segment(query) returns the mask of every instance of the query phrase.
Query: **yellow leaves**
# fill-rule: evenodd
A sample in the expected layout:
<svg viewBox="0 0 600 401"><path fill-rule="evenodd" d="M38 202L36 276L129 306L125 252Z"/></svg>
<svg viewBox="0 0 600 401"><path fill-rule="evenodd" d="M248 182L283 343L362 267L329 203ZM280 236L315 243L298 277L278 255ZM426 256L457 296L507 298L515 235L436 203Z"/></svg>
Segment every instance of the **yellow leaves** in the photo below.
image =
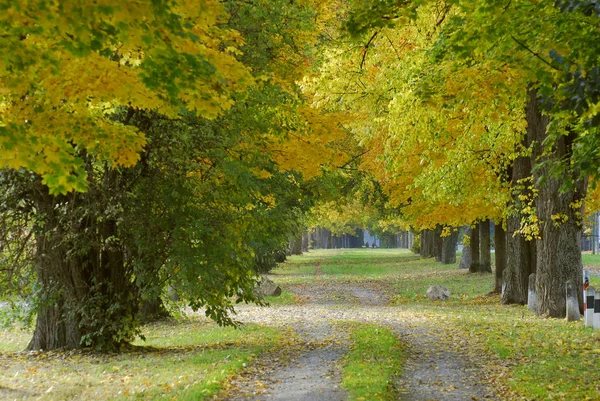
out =
<svg viewBox="0 0 600 401"><path fill-rule="evenodd" d="M267 179L273 176L272 175L270 172L269 172L263 169L257 167L253 167L249 170L257 177L263 179Z"/></svg>
<svg viewBox="0 0 600 401"><path fill-rule="evenodd" d="M36 1L9 6L0 17L9 33L0 39L5 50L0 57L0 125L5 131L0 139L0 165L15 168L24 167L46 176L47 185L59 185L59 192L81 188L86 178L77 171L81 162L76 154L84 149L90 154L119 165L130 166L136 163L145 141L141 135L106 118L106 114L121 106L155 110L174 118L184 106L208 118L214 118L233 105L232 94L245 91L253 82L250 71L236 59L242 42L240 33L217 26L226 15L223 6L216 0L191 1L185 0L161 4L149 1L125 2L102 0L83 8L76 2L44 2L43 7Z"/></svg>
<svg viewBox="0 0 600 401"><path fill-rule="evenodd" d="M569 218L566 214L562 213L557 213L559 214L555 214L551 215L551 218L555 226L557 226L557 227L567 222Z"/></svg>
<svg viewBox="0 0 600 401"><path fill-rule="evenodd" d="M301 107L298 111L299 122L295 123L293 129L289 130L286 137L281 140L274 141L269 147L278 166L281 171L294 170L301 172L305 179L310 179L320 174L323 168L329 165L338 166L343 164L348 158L345 152L341 150L342 140L347 137L347 133L341 126L340 121L343 117L344 113L323 113L316 109L309 107Z"/></svg>

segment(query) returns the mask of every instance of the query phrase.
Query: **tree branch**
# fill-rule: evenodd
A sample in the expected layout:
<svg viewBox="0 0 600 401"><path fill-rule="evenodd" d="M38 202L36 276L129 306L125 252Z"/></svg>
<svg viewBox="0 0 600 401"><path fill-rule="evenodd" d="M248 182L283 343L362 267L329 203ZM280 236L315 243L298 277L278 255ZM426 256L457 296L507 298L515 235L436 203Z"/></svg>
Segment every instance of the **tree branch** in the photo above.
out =
<svg viewBox="0 0 600 401"><path fill-rule="evenodd" d="M553 69L556 70L560 71L559 67L554 66L548 61L541 56L536 52L531 49L511 35L511 38L519 45L529 52L534 56Z"/></svg>
<svg viewBox="0 0 600 401"><path fill-rule="evenodd" d="M374 33L365 45L364 47L364 51L361 63L360 64L360 68L362 71L365 62L368 49L371 44L378 34L380 32L378 31Z"/></svg>

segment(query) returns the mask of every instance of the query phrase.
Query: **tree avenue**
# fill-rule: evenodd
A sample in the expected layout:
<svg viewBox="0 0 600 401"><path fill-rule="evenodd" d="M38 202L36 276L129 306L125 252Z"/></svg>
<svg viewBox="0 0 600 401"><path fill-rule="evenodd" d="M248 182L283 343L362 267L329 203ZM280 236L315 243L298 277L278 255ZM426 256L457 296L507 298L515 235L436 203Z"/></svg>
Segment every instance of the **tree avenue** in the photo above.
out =
<svg viewBox="0 0 600 401"><path fill-rule="evenodd" d="M564 295L566 279L581 284L581 260L578 244L587 177L598 174L595 159L598 120L597 71L598 12L595 3L583 1L560 2L544 5L528 1L497 2L429 1L400 3L371 0L364 2L349 2L344 26L354 40L343 39L324 51L331 55L314 79L314 103L367 115L366 123L351 126L370 150L364 166L379 179L394 204L401 207L402 215L416 229L432 229L438 224L456 226L492 218L498 223L507 222L508 240L503 302L526 302L528 274L537 270L538 314L559 317L565 314Z"/></svg>
<svg viewBox="0 0 600 401"><path fill-rule="evenodd" d="M293 249L305 227L320 226L314 237L331 247L331 235L352 234L357 226L385 236L403 230L421 231L421 254L454 264L458 227L471 226L472 271L490 270L490 219L496 224L496 292L503 290L502 303L526 303L528 274L536 272L537 314L556 317L565 315L565 280L581 284L580 235L586 195L591 208L598 204L597 190L588 193L588 181L596 183L600 118L599 15L595 2L574 0L541 5L532 1L423 1L407 3L372 0L172 1L0 1L0 101L0 295L37 322L29 349L79 348L115 349L135 339L142 320L169 307L169 292L194 309L205 308L206 314L221 324L236 324L231 315L236 302L263 302L252 293L258 273L270 270L282 254Z"/></svg>

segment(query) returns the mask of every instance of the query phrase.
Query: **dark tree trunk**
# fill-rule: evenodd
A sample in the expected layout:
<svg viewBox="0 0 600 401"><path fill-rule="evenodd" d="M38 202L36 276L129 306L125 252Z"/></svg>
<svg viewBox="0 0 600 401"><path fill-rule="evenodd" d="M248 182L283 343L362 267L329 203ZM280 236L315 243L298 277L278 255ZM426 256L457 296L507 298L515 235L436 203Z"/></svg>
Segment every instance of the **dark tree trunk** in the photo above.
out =
<svg viewBox="0 0 600 401"><path fill-rule="evenodd" d="M449 236L443 237L443 241L441 261L444 264L452 264L456 263L456 248L458 237L458 230L453 230Z"/></svg>
<svg viewBox="0 0 600 401"><path fill-rule="evenodd" d="M503 277L504 290L502 294L502 304L519 304L523 305L527 303L528 285L529 275L535 272L535 251L534 242L526 239L519 231L523 216L520 211L523 206L519 197L523 196L528 199L532 197L531 190L523 186L523 181L531 176L531 158L526 156L519 156L513 161L511 179L513 191L511 202L512 213L507 216L506 226L507 248L506 266ZM529 127L528 132L523 138L522 144L524 148L529 148L534 138Z"/></svg>
<svg viewBox="0 0 600 401"><path fill-rule="evenodd" d="M480 229L480 258L479 271L492 273L491 266L491 251L490 228L490 219L482 220L479 225Z"/></svg>
<svg viewBox="0 0 600 401"><path fill-rule="evenodd" d="M472 261L472 257L470 245L465 245L464 243L467 241L463 241L463 245L462 252L461 260L459 266L460 269L470 269L470 268ZM464 232L464 236L468 236L470 239L472 230L471 227L467 226Z"/></svg>
<svg viewBox="0 0 600 401"><path fill-rule="evenodd" d="M534 182L539 182L540 177L546 177L538 189L538 195L535 201L538 221L540 222L540 239L536 241L536 314L553 317L565 317L566 307L565 290L567 281L571 280L577 288L582 288L582 266L580 246L581 218L586 190L586 181L580 178L578 172L566 172L569 176L559 179L552 177L547 163L539 166L534 173ZM571 132L555 140L551 155L543 155L542 143L547 139L546 128L550 120L542 114L538 107L535 90L530 90L527 115L528 129L532 131L536 143L533 154L536 162L553 161L568 161L572 154L572 147L577 134ZM560 189L564 179L571 180L573 185L568 189ZM579 305L582 306L582 293L578 291Z"/></svg>
<svg viewBox="0 0 600 401"><path fill-rule="evenodd" d="M429 258L434 256L434 235L432 230L422 230L421 233L421 256L425 258Z"/></svg>
<svg viewBox="0 0 600 401"><path fill-rule="evenodd" d="M77 215L77 209L90 210L84 201L100 197L91 190L86 194L71 194L63 199L49 195L47 188L40 183L36 192L36 209L44 224L36 228L37 260L38 281L41 289L39 306L34 334L27 348L36 349L78 348L91 345L105 349L114 349L121 343L133 340L135 325L134 317L137 312L138 289L125 268L123 250L119 245L116 221L109 218L102 220L86 214ZM63 209L68 203L70 210Z"/></svg>
<svg viewBox="0 0 600 401"><path fill-rule="evenodd" d="M479 238L480 228L480 224L478 223L472 227L471 232L470 244L471 254L471 263L469 267L469 272L474 273L479 272L480 266L480 242Z"/></svg>
<svg viewBox="0 0 600 401"><path fill-rule="evenodd" d="M302 249L301 247L302 252L308 252L309 248L310 239L310 235L308 231L304 231L302 235Z"/></svg>
<svg viewBox="0 0 600 401"><path fill-rule="evenodd" d="M163 302L159 296L154 298L145 300L141 303L139 312L137 316L138 320L142 323L148 323L156 321L163 319L168 318L170 315Z"/></svg>
<svg viewBox="0 0 600 401"><path fill-rule="evenodd" d="M530 274L535 272L535 268L532 263L532 259L535 252L533 246L533 242L527 240L521 235L515 232L519 230L521 215L512 215L507 217L507 249L506 266L503 277L504 289L502 299L502 304L518 304L525 305L527 302L528 280Z"/></svg>
<svg viewBox="0 0 600 401"><path fill-rule="evenodd" d="M503 276L506 264L506 233L502 225L502 222L497 222L495 225L495 283L494 292L499 294L502 292Z"/></svg>
<svg viewBox="0 0 600 401"><path fill-rule="evenodd" d="M443 239L441 235L442 233L442 228L439 224L433 232L434 238L434 255L437 262L441 262L442 260L443 244Z"/></svg>
<svg viewBox="0 0 600 401"><path fill-rule="evenodd" d="M38 310L34 332L32 338L27 347L28 350L51 350L65 347L70 349L81 348L82 333L79 328L80 318L78 312L68 307L74 305L72 292L64 287L64 279L71 280L70 269L66 246L62 241L65 235L61 228L54 206L54 199L40 183L37 189L36 207L39 214L44 216L44 224L36 234L36 263L37 279L41 289L39 296L40 305ZM46 235L47 231L53 235Z"/></svg>
<svg viewBox="0 0 600 401"><path fill-rule="evenodd" d="M289 251L290 255L302 255L302 248L303 240L302 235L298 235L297 237L290 240Z"/></svg>

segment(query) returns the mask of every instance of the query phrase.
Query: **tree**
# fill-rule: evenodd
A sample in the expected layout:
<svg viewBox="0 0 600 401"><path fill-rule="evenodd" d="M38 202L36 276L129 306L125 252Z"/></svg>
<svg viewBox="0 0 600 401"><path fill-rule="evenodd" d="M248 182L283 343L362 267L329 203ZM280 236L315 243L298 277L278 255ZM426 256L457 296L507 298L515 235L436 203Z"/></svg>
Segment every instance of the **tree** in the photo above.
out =
<svg viewBox="0 0 600 401"><path fill-rule="evenodd" d="M480 263L479 272L491 272L491 253L490 220L486 219L479 223L480 233Z"/></svg>
<svg viewBox="0 0 600 401"><path fill-rule="evenodd" d="M14 156L8 167L27 167L39 175L20 169L21 174L7 174L6 187L23 187L24 215L35 218L37 280L40 285L38 319L30 348L48 348L92 346L111 350L131 340L137 333L136 313L142 299L158 299L170 283L194 310L205 306L207 315L222 324L235 324L230 315L235 302L255 301L252 290L258 263L268 263L297 227L300 214L311 204L311 190L305 181L342 156L339 151L330 149L330 142L340 138L332 118L314 110L304 110L295 83L301 69L295 63L307 57L303 47L289 39L315 37L313 5L282 2L276 14L249 4L203 2L198 8L175 2L142 10L120 4L81 9L52 4L39 15L43 30L23 34L23 43L13 43L15 49L57 42L58 53L39 59L42 64L67 54L83 76L70 82L72 91L82 84L81 97L73 96L73 105L58 101L55 109L68 108L76 116L89 114L89 124L105 124L114 139L121 144L135 136L137 145L119 147L129 162L109 158L113 143L96 138L79 137L80 129L65 129L66 140L56 152L70 156L48 170L45 158L26 163ZM49 86L36 88L42 92L26 99L33 101L55 95L68 99L62 76L31 63L32 77ZM86 76L104 72L111 80L123 70L127 78L115 93L87 85ZM316 140L313 168L295 160L298 150L289 149L289 140ZM258 23L269 27L274 40L269 54L252 54L263 36L252 36L249 30ZM4 93L2 133L21 129L7 118L14 115L14 93ZM147 20L160 29L145 37L146 27L143 17L146 12L157 16ZM8 15L27 18L28 9L10 5ZM43 110L35 109L30 121L36 125L44 122ZM15 155L20 151L10 135L5 138ZM27 141L44 135L31 128ZM86 43L88 32L98 36L98 42ZM113 46L128 28L122 46ZM66 115L55 123L72 124ZM226 19L225 7L231 11L232 18ZM65 31L69 40L58 41ZM97 68L88 72L85 62ZM248 35L244 44L240 32Z"/></svg>

